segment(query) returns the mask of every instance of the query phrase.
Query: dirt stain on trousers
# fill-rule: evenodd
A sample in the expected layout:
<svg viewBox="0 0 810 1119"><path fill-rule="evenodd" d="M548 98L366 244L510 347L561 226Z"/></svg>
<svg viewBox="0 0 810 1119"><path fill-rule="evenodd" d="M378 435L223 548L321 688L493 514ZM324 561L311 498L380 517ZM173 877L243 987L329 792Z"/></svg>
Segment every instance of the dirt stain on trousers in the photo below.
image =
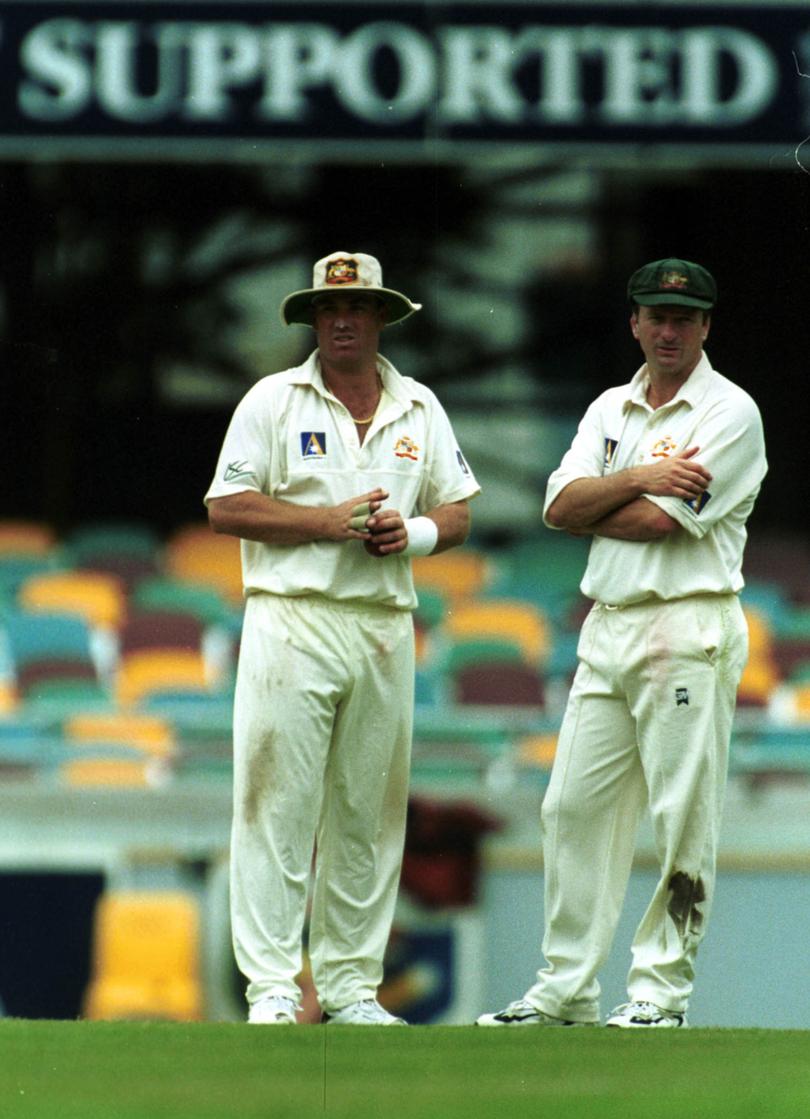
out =
<svg viewBox="0 0 810 1119"><path fill-rule="evenodd" d="M700 877L693 879L683 871L675 871L669 879L668 886L670 893L667 910L677 929L683 942L701 936L704 915L699 906L706 900L705 887Z"/></svg>

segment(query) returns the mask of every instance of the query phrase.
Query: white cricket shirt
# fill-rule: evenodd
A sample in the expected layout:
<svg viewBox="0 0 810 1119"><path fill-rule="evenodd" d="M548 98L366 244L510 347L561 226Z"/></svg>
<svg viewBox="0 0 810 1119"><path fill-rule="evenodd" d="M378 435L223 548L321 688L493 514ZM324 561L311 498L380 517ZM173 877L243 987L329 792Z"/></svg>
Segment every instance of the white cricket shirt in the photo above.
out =
<svg viewBox="0 0 810 1119"><path fill-rule="evenodd" d="M320 507L332 506L381 486L391 494L382 507L396 509L406 518L423 514L440 505L470 498L481 490L459 449L448 417L433 392L423 384L402 375L380 354L377 359L384 395L361 446L351 414L323 385L317 349L303 365L266 377L253 386L237 406L225 437L215 475L204 501L250 490L293 504ZM361 540L341 543L320 541L288 547L243 540L241 546L245 594L264 592L290 596L316 594L343 601L361 600L409 610L417 604L409 557L398 555L378 559L367 555Z"/></svg>
<svg viewBox="0 0 810 1119"><path fill-rule="evenodd" d="M649 381L645 363L629 384L608 389L589 406L558 469L549 477L543 515L560 492L576 478L603 476L696 446L701 448L695 458L712 473L712 481L702 497L688 502L679 498L647 496L683 528L660 541L638 542L593 536L581 589L590 598L609 605L623 605L649 598L672 599L694 594L739 592L743 585L741 566L746 535L745 524L767 470L762 422L759 410L749 394L712 368L706 353L671 402L655 410L645 400Z"/></svg>

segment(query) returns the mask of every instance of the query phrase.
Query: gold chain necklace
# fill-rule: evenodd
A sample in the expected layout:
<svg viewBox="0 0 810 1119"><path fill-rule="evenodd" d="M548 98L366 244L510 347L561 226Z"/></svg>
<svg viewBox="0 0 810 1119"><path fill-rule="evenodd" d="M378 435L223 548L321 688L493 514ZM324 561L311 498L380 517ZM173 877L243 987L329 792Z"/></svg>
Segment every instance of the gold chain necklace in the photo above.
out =
<svg viewBox="0 0 810 1119"><path fill-rule="evenodd" d="M382 395L382 382L378 373L377 378L379 387L380 395L374 410L370 416L366 418L357 418L352 415L353 422L358 425L363 426L371 424L376 415ZM322 373L322 378L326 387L331 394L335 396L334 391ZM343 406L349 410L345 403Z"/></svg>

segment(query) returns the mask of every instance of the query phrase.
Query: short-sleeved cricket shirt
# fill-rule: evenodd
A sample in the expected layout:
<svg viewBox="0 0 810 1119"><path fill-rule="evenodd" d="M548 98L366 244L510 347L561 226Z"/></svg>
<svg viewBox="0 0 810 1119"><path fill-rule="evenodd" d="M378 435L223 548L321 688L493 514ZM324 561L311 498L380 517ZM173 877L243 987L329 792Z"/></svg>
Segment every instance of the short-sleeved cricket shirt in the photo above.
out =
<svg viewBox="0 0 810 1119"><path fill-rule="evenodd" d="M377 413L361 446L351 414L324 387L317 350L300 366L266 377L253 386L237 406L227 431L214 478L204 501L250 490L287 502L307 506L332 506L381 486L390 494L383 507L396 508L405 518L423 514L440 505L473 497L480 488L459 448L450 421L434 393L426 386L401 374L380 354L377 359L384 390ZM345 543L317 541L292 548L244 540L241 545L245 593L266 592L289 596L317 594L341 601L364 600L406 610L417 604L409 556L396 555L380 559L368 556L360 541Z"/></svg>
<svg viewBox="0 0 810 1119"><path fill-rule="evenodd" d="M744 584L741 569L746 533L745 525L767 470L762 422L756 403L744 390L713 369L705 353L673 400L653 410L646 399L649 380L645 364L629 384L608 389L588 407L569 450L548 481L543 515L564 487L578 478L604 476L697 446L701 448L695 458L712 474L712 482L700 498L687 501L672 497L648 496L684 529L663 539L645 543L593 536L581 589L586 596L605 604L622 605L651 598L672 599L694 594L738 592Z"/></svg>

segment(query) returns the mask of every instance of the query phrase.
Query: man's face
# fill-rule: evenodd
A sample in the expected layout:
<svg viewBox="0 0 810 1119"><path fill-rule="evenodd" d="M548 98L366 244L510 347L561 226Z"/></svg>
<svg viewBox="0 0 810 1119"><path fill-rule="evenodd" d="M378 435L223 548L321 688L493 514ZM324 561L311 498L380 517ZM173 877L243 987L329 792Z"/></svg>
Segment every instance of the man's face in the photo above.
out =
<svg viewBox="0 0 810 1119"><path fill-rule="evenodd" d="M377 351L380 332L385 322L385 308L374 296L354 293L330 294L317 297L313 303L314 317L313 322L321 355L330 365L349 365L373 359Z"/></svg>
<svg viewBox="0 0 810 1119"><path fill-rule="evenodd" d="M656 375L686 380L700 359L703 343L709 332L709 320L704 321L704 312L700 309L686 306L665 304L657 306L641 306L631 318L631 329L643 352L650 372Z"/></svg>

